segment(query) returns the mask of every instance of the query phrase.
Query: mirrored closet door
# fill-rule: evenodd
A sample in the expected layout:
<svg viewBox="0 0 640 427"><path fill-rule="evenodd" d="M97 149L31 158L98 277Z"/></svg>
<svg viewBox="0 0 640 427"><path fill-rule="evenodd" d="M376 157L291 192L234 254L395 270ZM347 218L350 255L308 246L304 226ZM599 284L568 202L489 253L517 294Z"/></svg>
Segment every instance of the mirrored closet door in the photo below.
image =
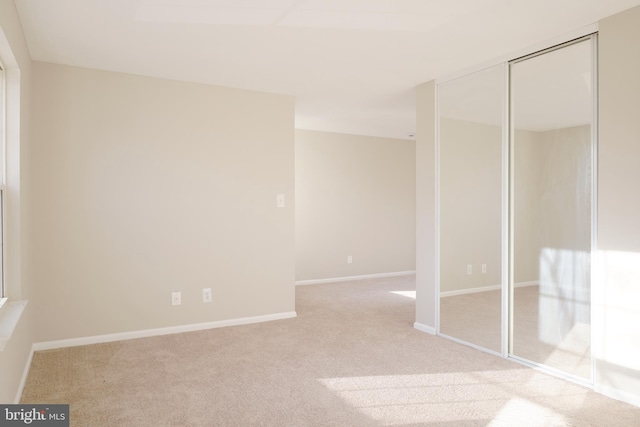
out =
<svg viewBox="0 0 640 427"><path fill-rule="evenodd" d="M502 163L503 141L502 132L504 67L495 66L438 86L439 110L439 165L440 283L440 333L497 352L501 352L501 325L502 189Z"/></svg>
<svg viewBox="0 0 640 427"><path fill-rule="evenodd" d="M438 333L474 346L583 380L590 381L592 376L591 338L591 256L594 235L595 153L595 36L588 36L559 46L438 84L438 144L439 316Z"/></svg>
<svg viewBox="0 0 640 427"><path fill-rule="evenodd" d="M511 220L512 226L511 349L512 355L586 379L591 377L590 319L591 273L593 166L592 124L593 118L593 47L591 38L560 47L510 64L511 127Z"/></svg>

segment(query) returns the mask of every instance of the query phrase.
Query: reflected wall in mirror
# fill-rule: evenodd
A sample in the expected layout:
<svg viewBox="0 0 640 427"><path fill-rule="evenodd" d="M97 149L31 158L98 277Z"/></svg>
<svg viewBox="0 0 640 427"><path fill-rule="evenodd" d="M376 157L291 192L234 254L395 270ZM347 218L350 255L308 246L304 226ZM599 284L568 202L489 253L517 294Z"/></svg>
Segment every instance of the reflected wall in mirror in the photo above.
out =
<svg viewBox="0 0 640 427"><path fill-rule="evenodd" d="M512 190L513 282L511 290L512 322L510 354L587 379L591 377L590 321L590 273L592 186L592 144L591 131L593 112L592 69L592 40L588 39L540 55L512 63L510 67L512 123Z"/></svg>
<svg viewBox="0 0 640 427"><path fill-rule="evenodd" d="M440 333L471 343L496 352L501 352L501 287L502 161L503 67L497 66L438 85L439 137L439 152L440 284Z"/></svg>

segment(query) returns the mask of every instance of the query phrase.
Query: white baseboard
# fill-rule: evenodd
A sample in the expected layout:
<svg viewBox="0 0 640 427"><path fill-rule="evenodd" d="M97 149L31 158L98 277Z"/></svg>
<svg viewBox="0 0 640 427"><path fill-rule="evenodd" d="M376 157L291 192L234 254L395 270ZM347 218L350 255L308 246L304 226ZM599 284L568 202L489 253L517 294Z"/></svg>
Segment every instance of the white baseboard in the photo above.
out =
<svg viewBox="0 0 640 427"><path fill-rule="evenodd" d="M440 292L440 297L447 297L468 294L482 292L500 290L502 285L491 285L487 286L457 290L452 291ZM515 284L514 287L518 288L523 287L538 285L539 282L535 281L530 282L520 282Z"/></svg>
<svg viewBox="0 0 640 427"><path fill-rule="evenodd" d="M210 329L223 327L244 325L284 319L293 318L297 316L296 312L284 312L266 315L224 320L177 326L126 332L111 334L76 338L44 342L34 343L33 348L34 351L46 350L84 345L94 344L141 338Z"/></svg>
<svg viewBox="0 0 640 427"><path fill-rule="evenodd" d="M499 290L501 289L501 285L490 285L492 286L487 286L474 288L470 288L458 290L450 291L440 292L440 297L447 297L468 294L483 292Z"/></svg>
<svg viewBox="0 0 640 427"><path fill-rule="evenodd" d="M296 281L295 284L296 286L301 285L306 285L339 282L367 279L378 278L413 275L415 274L415 270L410 271L403 271L399 272L383 273L364 275L352 276L333 278L322 279L304 280Z"/></svg>
<svg viewBox="0 0 640 427"><path fill-rule="evenodd" d="M634 394L616 389L616 388L606 385L600 385L596 384L593 390L608 397L627 403L635 406L640 407L640 395Z"/></svg>
<svg viewBox="0 0 640 427"><path fill-rule="evenodd" d="M436 335L436 331L434 327L428 326L418 322L414 322L414 328L422 332L424 332L431 335Z"/></svg>
<svg viewBox="0 0 640 427"><path fill-rule="evenodd" d="M534 286L539 285L539 281L529 281L527 282L521 282L515 283L514 287L518 288L523 287Z"/></svg>
<svg viewBox="0 0 640 427"><path fill-rule="evenodd" d="M34 345L32 345L30 351L28 358L25 365L20 383L14 400L14 404L19 404L22 397L23 392L28 376L32 362L33 356L35 351L34 349Z"/></svg>

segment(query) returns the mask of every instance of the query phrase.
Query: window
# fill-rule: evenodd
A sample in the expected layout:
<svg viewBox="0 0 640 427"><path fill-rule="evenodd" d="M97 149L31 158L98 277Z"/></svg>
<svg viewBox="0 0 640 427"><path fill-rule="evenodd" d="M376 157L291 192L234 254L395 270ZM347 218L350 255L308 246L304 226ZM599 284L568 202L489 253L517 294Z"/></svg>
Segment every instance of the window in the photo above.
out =
<svg viewBox="0 0 640 427"><path fill-rule="evenodd" d="M4 75L4 68L0 63L0 307L7 301L4 276L4 208L5 204L4 199L6 191L5 190L5 146L6 134L5 130L6 116L5 80Z"/></svg>
<svg viewBox="0 0 640 427"><path fill-rule="evenodd" d="M20 70L15 57L11 51L2 31L0 31L0 56L3 60L0 64L0 304L4 304L0 309L0 352L4 350L16 329L28 301L24 298L20 278L20 218L19 205L20 177L20 105L21 91ZM12 250L8 251L7 236L11 236ZM7 211L7 206L11 206L17 211L12 213ZM7 273L14 272L14 276L7 277ZM9 252L13 255L8 261L7 258ZM12 233L6 233L9 228ZM10 162L12 167L7 167ZM10 193L7 188L12 188ZM16 224L11 224L12 219ZM12 203L15 197L16 203Z"/></svg>

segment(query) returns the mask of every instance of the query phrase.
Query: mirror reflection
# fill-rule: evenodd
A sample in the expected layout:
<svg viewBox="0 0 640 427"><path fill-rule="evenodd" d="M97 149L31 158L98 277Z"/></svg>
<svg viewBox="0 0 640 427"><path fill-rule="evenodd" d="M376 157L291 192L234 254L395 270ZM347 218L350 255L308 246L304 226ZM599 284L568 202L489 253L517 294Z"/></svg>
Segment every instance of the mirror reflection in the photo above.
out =
<svg viewBox="0 0 640 427"><path fill-rule="evenodd" d="M591 377L590 320L590 275L592 167L591 128L593 99L591 41L587 40L511 64L511 103L513 122L512 162L513 234L512 343L511 354L585 378Z"/></svg>
<svg viewBox="0 0 640 427"><path fill-rule="evenodd" d="M440 195L439 200L440 232L440 333L498 352L501 350L501 266L502 180L502 67L497 66L441 84L438 88L440 169Z"/></svg>

